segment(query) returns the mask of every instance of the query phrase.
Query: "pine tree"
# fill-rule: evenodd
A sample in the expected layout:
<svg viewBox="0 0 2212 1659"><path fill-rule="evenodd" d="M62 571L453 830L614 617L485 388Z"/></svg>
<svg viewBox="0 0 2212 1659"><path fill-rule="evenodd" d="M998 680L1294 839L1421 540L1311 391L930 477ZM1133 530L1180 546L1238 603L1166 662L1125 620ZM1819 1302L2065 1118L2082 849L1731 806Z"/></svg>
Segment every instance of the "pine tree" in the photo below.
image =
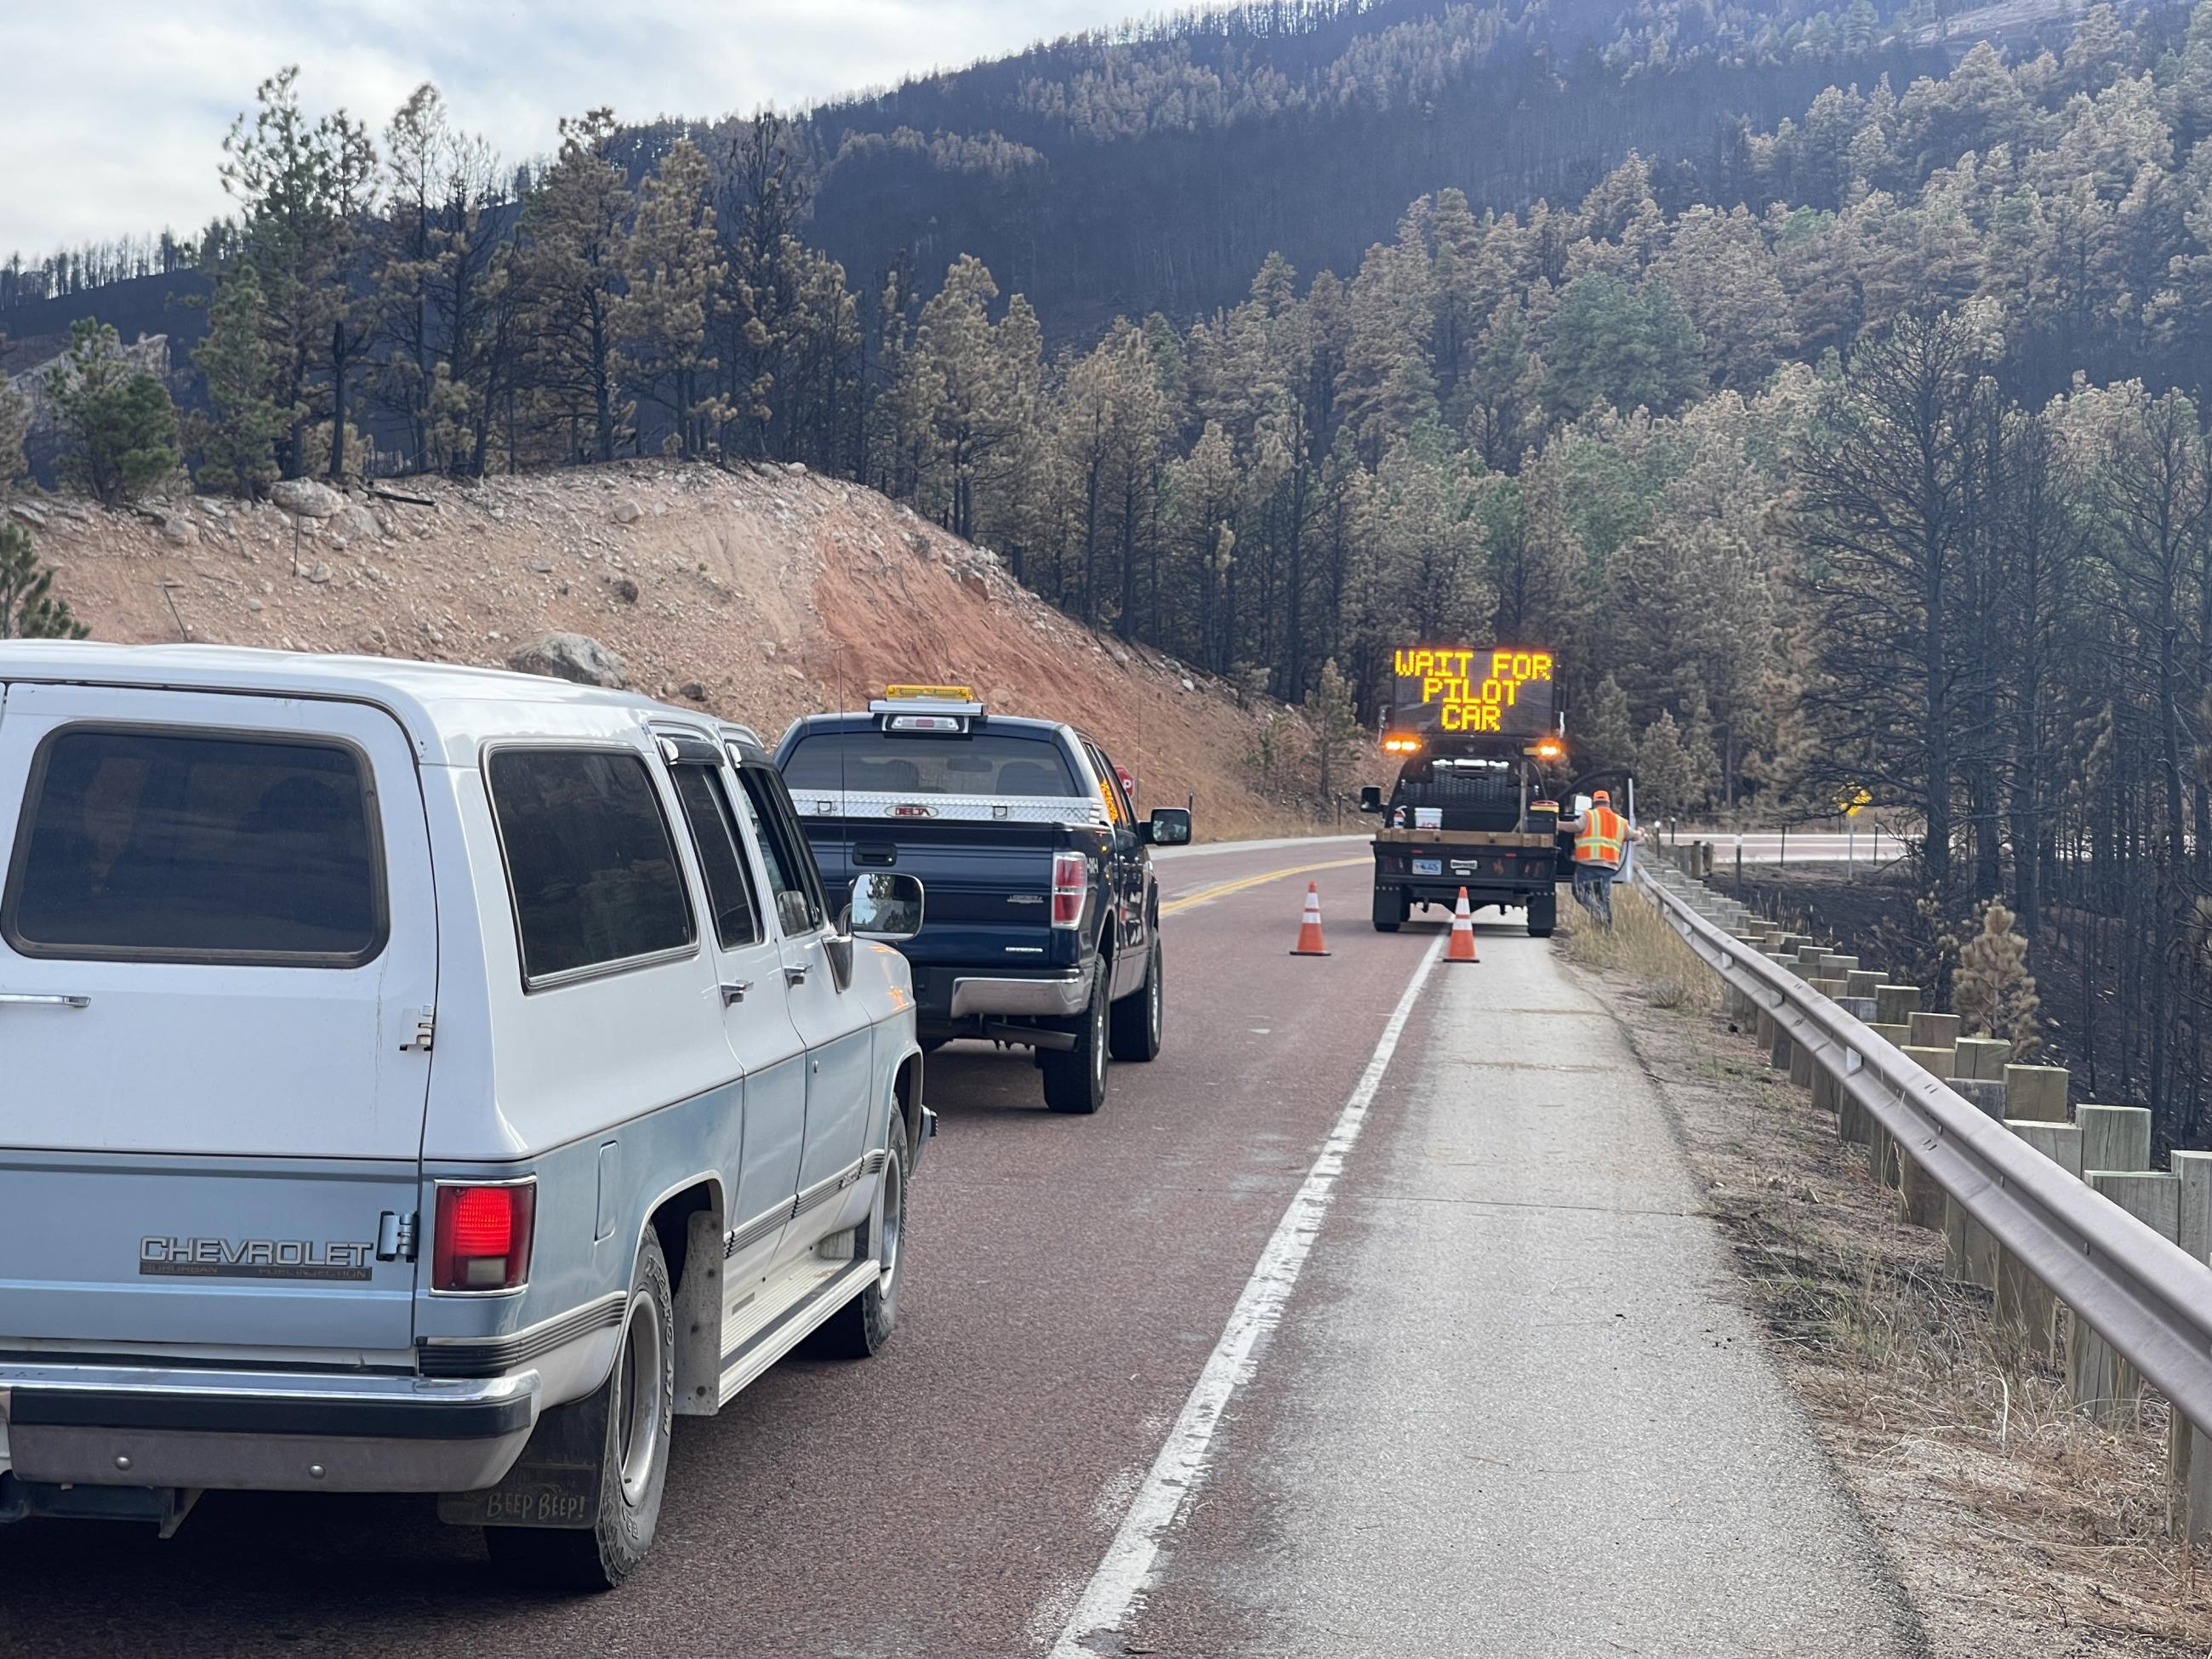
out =
<svg viewBox="0 0 2212 1659"><path fill-rule="evenodd" d="M525 205L517 278L528 306L524 331L531 344L530 374L557 416L571 425L570 459L611 461L631 434L635 405L628 391L617 345L616 311L620 301L625 229L634 203L623 171L606 153L617 130L613 111L604 107L560 122L561 151Z"/></svg>
<svg viewBox="0 0 2212 1659"><path fill-rule="evenodd" d="M0 639L87 638L89 630L77 622L67 603L50 594L54 573L38 560L30 534L20 526L0 519Z"/></svg>
<svg viewBox="0 0 2212 1659"><path fill-rule="evenodd" d="M1342 674L1334 657L1325 660L1312 692L1306 697L1305 709L1315 734L1316 763L1320 793L1324 802L1334 800L1344 763L1358 754L1364 732L1354 706L1352 683Z"/></svg>
<svg viewBox="0 0 2212 1659"><path fill-rule="evenodd" d="M264 304L257 269L249 262L241 262L218 279L208 313L208 333L192 356L204 379L215 416L199 425L198 481L203 487L251 496L277 477L274 447L284 423L272 395L273 366L261 325Z"/></svg>
<svg viewBox="0 0 2212 1659"><path fill-rule="evenodd" d="M714 390L715 358L708 343L708 307L727 273L714 229L716 216L709 197L710 173L705 156L688 138L678 138L641 188L635 220L620 258L624 291L611 313L626 378L665 413L672 426L671 446L689 458L702 455L722 422L724 405Z"/></svg>
<svg viewBox="0 0 2212 1659"><path fill-rule="evenodd" d="M1627 696L1616 678L1607 672L1588 696L1577 701L1569 716L1568 739L1576 772L1582 773L1635 765L1636 748Z"/></svg>
<svg viewBox="0 0 2212 1659"><path fill-rule="evenodd" d="M2026 1061L2041 1045L2039 1000L2033 975L2027 970L2028 940L2012 931L2013 917L2000 900L1991 900L1982 914L1980 930L1960 949L1951 1002L1967 1035L1998 1036L2012 1042L2014 1061Z"/></svg>
<svg viewBox="0 0 2212 1659"><path fill-rule="evenodd" d="M1683 816L1694 808L1699 798L1689 757L1671 711L1663 711L1646 729L1636 751L1635 774L1638 809L1654 817Z"/></svg>
<svg viewBox="0 0 2212 1659"><path fill-rule="evenodd" d="M166 387L154 375L130 365L112 327L86 317L74 324L65 366L49 386L59 422L70 444L63 459L63 473L71 483L107 506L130 501L173 475L181 465L177 413Z"/></svg>
<svg viewBox="0 0 2212 1659"><path fill-rule="evenodd" d="M15 392L0 377L0 495L4 495L27 468L24 443L30 427L31 413L27 401Z"/></svg>

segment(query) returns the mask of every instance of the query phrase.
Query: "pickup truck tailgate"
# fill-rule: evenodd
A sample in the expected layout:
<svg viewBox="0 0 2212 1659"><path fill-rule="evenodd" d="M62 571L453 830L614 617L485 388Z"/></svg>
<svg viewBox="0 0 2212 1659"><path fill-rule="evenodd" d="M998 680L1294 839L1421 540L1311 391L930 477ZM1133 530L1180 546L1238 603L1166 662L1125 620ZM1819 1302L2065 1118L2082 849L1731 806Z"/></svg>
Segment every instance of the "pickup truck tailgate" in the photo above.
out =
<svg viewBox="0 0 2212 1659"><path fill-rule="evenodd" d="M1054 824L1009 822L973 823L925 819L858 820L814 817L804 821L834 907L843 904L856 872L891 870L919 878L926 891L924 929L903 948L915 960L944 967L1070 966L1075 962L1073 933L1049 927L1054 853L1068 842L1063 829Z"/></svg>

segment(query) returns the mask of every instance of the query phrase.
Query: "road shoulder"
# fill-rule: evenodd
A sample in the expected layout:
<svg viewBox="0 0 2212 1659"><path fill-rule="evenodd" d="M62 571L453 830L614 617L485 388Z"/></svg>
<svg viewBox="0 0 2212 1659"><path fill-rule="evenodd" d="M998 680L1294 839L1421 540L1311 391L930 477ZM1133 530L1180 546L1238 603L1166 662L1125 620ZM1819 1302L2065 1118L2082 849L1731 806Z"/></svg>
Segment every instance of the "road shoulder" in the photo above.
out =
<svg viewBox="0 0 2212 1659"><path fill-rule="evenodd" d="M2202 1655L2212 1645L2212 1613L2165 1534L2163 1453L2154 1431L2118 1437L2061 1409L2057 1368L1998 1348L1982 1293L1946 1281L1942 1235L1905 1224L1893 1195L1866 1178L1863 1151L1838 1142L1832 1119L1771 1072L1750 1042L1711 1010L1656 1006L1647 985L1618 971L1599 976L1571 969L1611 1008L1668 1111L1709 1210L1725 1231L1765 1342L1920 1618L1931 1656L1971 1659L2004 1652L2106 1657Z"/></svg>
<svg viewBox="0 0 2212 1659"><path fill-rule="evenodd" d="M1253 1391L1225 1431L1222 1464L1125 1651L1349 1659L1420 1654L1911 1655L1919 1644L1902 1596L1765 1350L1658 1097L1613 1018L1536 940L1486 934L1481 964L1439 975L1425 1042L1346 1176L1339 1206Z"/></svg>

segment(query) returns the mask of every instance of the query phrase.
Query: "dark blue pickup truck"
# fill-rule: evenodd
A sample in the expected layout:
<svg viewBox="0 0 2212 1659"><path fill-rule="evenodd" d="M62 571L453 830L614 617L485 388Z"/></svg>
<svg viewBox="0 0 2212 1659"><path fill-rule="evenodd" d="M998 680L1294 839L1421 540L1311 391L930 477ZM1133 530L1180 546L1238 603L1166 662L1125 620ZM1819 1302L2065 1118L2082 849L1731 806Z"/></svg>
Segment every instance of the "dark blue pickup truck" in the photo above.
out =
<svg viewBox="0 0 2212 1659"><path fill-rule="evenodd" d="M969 1036L1035 1047L1047 1105L1057 1112L1095 1113L1106 1099L1109 1060L1150 1061L1161 1049L1165 984L1150 848L1189 842L1190 813L1165 808L1138 821L1123 775L1095 742L1066 723L990 714L962 688L925 688L915 696L895 692L865 712L801 717L782 737L776 757L835 906L843 903L857 876L890 871L918 878L927 893L925 926L907 945L925 1046Z"/></svg>

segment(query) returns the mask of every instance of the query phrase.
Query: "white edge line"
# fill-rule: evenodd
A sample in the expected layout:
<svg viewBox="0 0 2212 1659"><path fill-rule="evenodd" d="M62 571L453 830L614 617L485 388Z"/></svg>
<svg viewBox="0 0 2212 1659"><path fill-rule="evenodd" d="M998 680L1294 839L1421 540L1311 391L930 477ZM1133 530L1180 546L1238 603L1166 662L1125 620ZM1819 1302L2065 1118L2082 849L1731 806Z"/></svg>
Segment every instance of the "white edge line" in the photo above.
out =
<svg viewBox="0 0 2212 1659"><path fill-rule="evenodd" d="M1116 1630L1149 1589L1160 1548L1210 1470L1210 1444L1232 1398L1256 1371L1256 1346L1275 1328L1319 1233L1336 1184L1419 998L1445 942L1441 935L1431 942L1320 1153L1268 1241L1216 1346L1093 1576L1051 1650L1051 1659L1097 1659L1089 1638Z"/></svg>

